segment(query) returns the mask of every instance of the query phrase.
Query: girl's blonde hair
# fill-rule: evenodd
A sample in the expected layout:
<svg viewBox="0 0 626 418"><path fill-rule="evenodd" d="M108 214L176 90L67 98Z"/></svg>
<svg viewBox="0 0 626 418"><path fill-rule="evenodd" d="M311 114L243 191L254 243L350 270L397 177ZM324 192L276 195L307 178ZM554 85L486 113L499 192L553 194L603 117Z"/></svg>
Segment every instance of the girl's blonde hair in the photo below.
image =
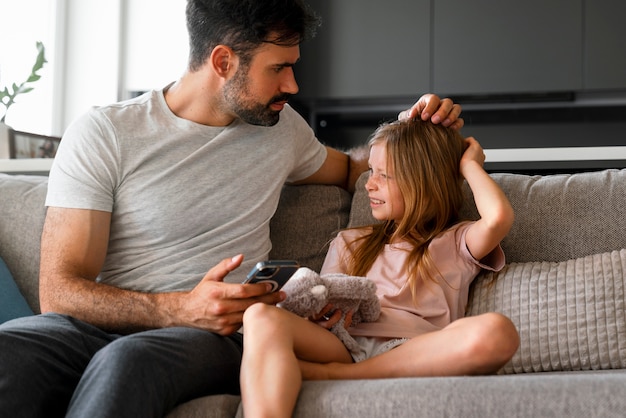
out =
<svg viewBox="0 0 626 418"><path fill-rule="evenodd" d="M418 278L435 280L433 268L427 247L435 237L459 221L459 214L464 198L462 185L463 181L459 167L460 160L467 146L465 140L458 131L416 119L391 122L381 125L374 133L369 142L369 146L382 143L386 145L387 157L387 169L392 172L403 197L405 209L402 219L398 222L390 220L372 226L372 232L355 241L353 256L348 262L348 275L363 276L367 273L386 244L403 241L409 243L412 247L405 267L408 272L410 285L415 300L416 285Z"/></svg>

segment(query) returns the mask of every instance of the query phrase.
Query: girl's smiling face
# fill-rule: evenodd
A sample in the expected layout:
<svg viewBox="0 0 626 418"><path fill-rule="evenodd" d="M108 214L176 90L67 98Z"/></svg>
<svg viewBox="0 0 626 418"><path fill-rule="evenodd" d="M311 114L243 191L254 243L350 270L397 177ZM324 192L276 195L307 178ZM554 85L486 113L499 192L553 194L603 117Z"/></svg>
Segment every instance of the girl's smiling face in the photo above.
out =
<svg viewBox="0 0 626 418"><path fill-rule="evenodd" d="M382 141L373 144L370 149L370 153L368 162L370 174L365 186L369 197L373 216L378 220L393 220L399 223L404 213L404 201L401 193L396 181L392 167L388 166L386 143Z"/></svg>

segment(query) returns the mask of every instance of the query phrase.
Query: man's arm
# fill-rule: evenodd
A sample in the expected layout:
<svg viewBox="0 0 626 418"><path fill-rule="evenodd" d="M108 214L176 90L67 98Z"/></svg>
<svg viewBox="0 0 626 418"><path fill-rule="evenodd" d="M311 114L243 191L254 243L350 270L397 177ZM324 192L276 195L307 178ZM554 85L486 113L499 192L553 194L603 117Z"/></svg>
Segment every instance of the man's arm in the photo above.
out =
<svg viewBox="0 0 626 418"><path fill-rule="evenodd" d="M267 294L268 288L266 284L243 285L222 283L223 277L240 265L243 259L241 255L225 260L210 270L196 287L188 292L148 293L126 290L95 282L104 263L108 244L111 216L108 212L50 207L47 212L41 243L40 292L41 311L66 314L107 330L122 333L172 326L186 326L205 329L224 335L231 334L240 328L244 310L253 303L260 302L275 304L282 299L283 293Z"/></svg>

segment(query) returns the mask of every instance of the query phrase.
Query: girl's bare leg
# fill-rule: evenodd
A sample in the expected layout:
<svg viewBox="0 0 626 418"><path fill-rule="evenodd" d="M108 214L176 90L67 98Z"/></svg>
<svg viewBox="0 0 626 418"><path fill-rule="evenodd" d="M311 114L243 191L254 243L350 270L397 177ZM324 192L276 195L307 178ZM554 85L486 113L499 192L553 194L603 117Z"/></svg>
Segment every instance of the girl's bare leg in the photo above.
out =
<svg viewBox="0 0 626 418"><path fill-rule="evenodd" d="M290 417L295 406L302 380L298 358L313 362L351 362L352 358L346 348L334 334L314 323L274 306L258 303L247 309L244 315L244 352L242 361L240 381L244 413L246 417Z"/></svg>
<svg viewBox="0 0 626 418"><path fill-rule="evenodd" d="M519 336L513 323L505 316L495 313L489 313L460 319L441 330L418 336L387 352L358 363L348 364L316 364L304 361L300 362L303 378L307 380L385 378L398 377L491 374L497 372L515 353L519 345Z"/></svg>

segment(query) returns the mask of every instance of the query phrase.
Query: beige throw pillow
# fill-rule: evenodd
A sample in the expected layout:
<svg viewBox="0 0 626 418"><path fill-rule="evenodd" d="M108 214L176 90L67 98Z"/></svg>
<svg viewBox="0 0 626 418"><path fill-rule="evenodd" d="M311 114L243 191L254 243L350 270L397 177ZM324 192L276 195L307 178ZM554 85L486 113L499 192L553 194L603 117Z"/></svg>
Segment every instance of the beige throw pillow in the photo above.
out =
<svg viewBox="0 0 626 418"><path fill-rule="evenodd" d="M469 302L467 316L496 311L508 316L517 326L521 339L520 348L510 362L503 368L502 373L611 369L626 368L626 312L625 293L626 249L625 249L559 262L542 262L512 263L499 273L483 273L475 280Z"/></svg>

